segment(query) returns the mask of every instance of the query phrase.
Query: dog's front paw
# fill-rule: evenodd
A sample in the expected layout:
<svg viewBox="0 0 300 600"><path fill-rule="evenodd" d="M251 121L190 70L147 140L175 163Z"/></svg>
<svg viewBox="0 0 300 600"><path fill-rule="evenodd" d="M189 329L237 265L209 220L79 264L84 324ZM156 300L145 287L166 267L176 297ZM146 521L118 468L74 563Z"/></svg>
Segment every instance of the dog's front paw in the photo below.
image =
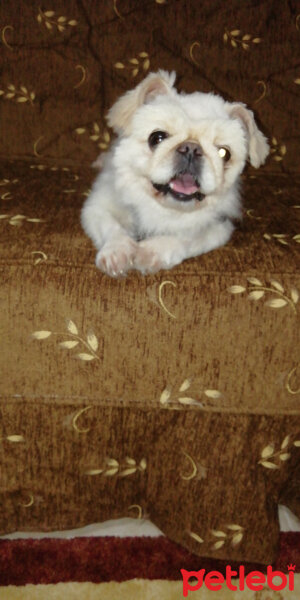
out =
<svg viewBox="0 0 300 600"><path fill-rule="evenodd" d="M129 237L125 237L123 238L107 242L97 254L96 257L96 266L103 272L112 277L120 277L125 276L130 269L134 268L134 260L137 250L137 243Z"/></svg>
<svg viewBox="0 0 300 600"><path fill-rule="evenodd" d="M134 261L134 267L144 273L155 273L163 269L169 269L182 261L185 257L183 244L180 240L166 236L146 239L138 244L138 249Z"/></svg>
<svg viewBox="0 0 300 600"><path fill-rule="evenodd" d="M151 273L155 273L162 269L167 268L162 258L158 255L156 251L150 248L140 246L134 260L134 268L140 271L144 274Z"/></svg>

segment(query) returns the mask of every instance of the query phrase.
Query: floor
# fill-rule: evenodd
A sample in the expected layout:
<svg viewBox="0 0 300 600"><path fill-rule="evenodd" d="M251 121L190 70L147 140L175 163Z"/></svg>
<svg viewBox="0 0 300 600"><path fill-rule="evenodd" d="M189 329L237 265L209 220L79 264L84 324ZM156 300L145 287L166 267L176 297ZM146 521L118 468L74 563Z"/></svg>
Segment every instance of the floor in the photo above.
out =
<svg viewBox="0 0 300 600"><path fill-rule="evenodd" d="M124 537L147 536L155 537L163 534L155 525L148 520L144 519L140 519L122 518L122 519L106 521L100 524L92 524L83 528L66 531L54 531L49 533L35 532L26 533L18 532L5 536L0 536L0 539L24 539L29 538L33 539L50 538L62 538L66 539L76 537L100 537L109 536ZM286 507L281 505L279 508L279 519L281 531L300 531L300 520Z"/></svg>

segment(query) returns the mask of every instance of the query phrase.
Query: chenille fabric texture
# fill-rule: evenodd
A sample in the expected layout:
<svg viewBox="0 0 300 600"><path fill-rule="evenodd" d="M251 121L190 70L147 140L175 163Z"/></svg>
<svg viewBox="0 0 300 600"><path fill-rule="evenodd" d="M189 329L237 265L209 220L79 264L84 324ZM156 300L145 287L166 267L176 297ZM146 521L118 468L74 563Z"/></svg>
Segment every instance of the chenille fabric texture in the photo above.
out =
<svg viewBox="0 0 300 600"><path fill-rule="evenodd" d="M21 11L9 0L0 5L1 48L0 87L1 138L0 143L0 185L1 276L0 424L1 498L0 531L67 529L122 516L149 517L168 537L198 555L229 560L269 563L275 559L278 547L277 503L284 503L300 516L300 465L299 250L300 232L298 120L300 12L295 0L270 1L172 0L50 1L23 3ZM244 217L227 246L150 277L131 272L126 279L114 280L100 273L94 265L95 249L80 227L80 211L95 175L90 163L109 146L112 136L104 116L117 97L158 67L178 72L178 89L219 93L227 99L246 102L270 141L271 151L267 164L258 171L249 167L243 178Z"/></svg>

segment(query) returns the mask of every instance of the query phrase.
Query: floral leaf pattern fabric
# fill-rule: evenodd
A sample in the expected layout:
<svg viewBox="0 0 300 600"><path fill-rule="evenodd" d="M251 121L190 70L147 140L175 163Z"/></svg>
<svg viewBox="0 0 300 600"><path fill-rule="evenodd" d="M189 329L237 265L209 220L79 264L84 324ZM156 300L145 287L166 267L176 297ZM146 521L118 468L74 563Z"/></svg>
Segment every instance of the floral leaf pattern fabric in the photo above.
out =
<svg viewBox="0 0 300 600"><path fill-rule="evenodd" d="M298 54L300 35L299 7L294 0L277 3L169 0L121 0L95 3L81 0L24 3L20 12L10 0L0 5L0 103L1 125L0 154L0 307L0 429L1 499L0 531L64 529L119 517L149 518L167 535L200 556L270 563L276 555L278 538L277 505L283 502L299 515L300 455L299 250L300 230L298 152L299 134L297 102L300 93ZM95 177L91 162L101 169L101 154L114 141L104 116L116 98L158 67L177 71L180 90L221 93L227 100L244 102L253 110L270 142L271 153L265 166L257 172L249 167L241 179L245 213L229 244L209 254L184 262L171 271L145 277L133 272L125 280L109 280L94 267L94 249L80 228L80 210Z"/></svg>

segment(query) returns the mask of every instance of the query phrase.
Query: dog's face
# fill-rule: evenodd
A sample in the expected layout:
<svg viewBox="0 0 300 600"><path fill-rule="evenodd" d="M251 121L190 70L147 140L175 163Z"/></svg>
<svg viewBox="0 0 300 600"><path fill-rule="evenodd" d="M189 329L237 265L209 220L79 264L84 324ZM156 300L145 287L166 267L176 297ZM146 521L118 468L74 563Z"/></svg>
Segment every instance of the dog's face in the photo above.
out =
<svg viewBox="0 0 300 600"><path fill-rule="evenodd" d="M251 163L256 167L263 163L268 153L268 143L255 124L252 112L246 109L244 105L226 103L221 97L210 94L195 93L187 95L177 93L173 86L175 76L161 71L157 74L151 74L136 88L119 99L110 111L108 117L109 123L119 135L117 146L114 157L114 166L120 188L131 188L143 190L156 201L181 211L193 211L222 202L222 197L236 183L248 157Z"/></svg>

